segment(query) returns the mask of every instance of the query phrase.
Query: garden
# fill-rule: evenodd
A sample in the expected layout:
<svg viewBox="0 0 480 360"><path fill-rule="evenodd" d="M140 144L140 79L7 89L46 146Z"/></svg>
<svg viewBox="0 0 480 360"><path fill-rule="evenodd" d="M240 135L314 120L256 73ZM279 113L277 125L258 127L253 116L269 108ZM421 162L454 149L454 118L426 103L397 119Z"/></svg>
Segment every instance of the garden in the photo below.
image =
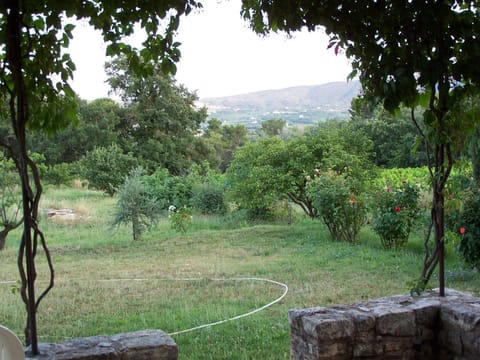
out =
<svg viewBox="0 0 480 360"><path fill-rule="evenodd" d="M38 339L57 342L72 337L159 327L176 337L183 358L289 358L287 310L291 308L349 302L397 293L420 294L439 280L439 296L445 295L445 285L478 294L480 177L479 82L478 11L472 2L387 2L313 3L242 1L240 13L256 34L324 29L334 54L344 53L351 61L350 79L359 78L363 91L351 104L349 121L323 120L308 128L291 128L279 118L259 132L249 134L244 127L209 118L207 109L197 106L197 95L175 81L176 64L180 59L180 43L175 38L182 18L203 6L195 1L124 3L117 5L103 1L38 3L28 0L3 3L0 25L1 40L0 193L1 320L21 336L33 355L39 354ZM73 19L84 21L101 33L110 60L105 66L108 84L122 103L107 99L81 101L70 86L76 66L67 51L75 28ZM146 30L143 46L136 47L126 40L138 25ZM214 326L202 326L248 314L277 300L282 300L260 312ZM70 215L60 218L56 210Z"/></svg>
<svg viewBox="0 0 480 360"><path fill-rule="evenodd" d="M155 176L141 175L134 171L115 196L84 188L78 181L71 187L48 185L42 198L40 223L48 240L56 271L55 287L42 303L38 314L40 342L61 342L72 338L159 328L172 335L179 346L179 359L289 359L289 328L287 313L292 308L345 304L388 295L408 293L420 273L424 257L424 235L428 219L427 196L422 182L426 169L383 170L372 183L379 186L369 200L354 192L349 180L336 174L315 172L305 181L319 215L312 219L300 206L282 200L270 209L265 219L252 219L248 212L230 208L218 188L223 185L218 175L201 175L193 171L190 177L174 177L165 173ZM15 229L0 255L3 268L0 281L2 323L21 335L24 327L24 307L19 300L17 258L19 233ZM479 295L480 276L471 262L466 262L460 250L461 239L476 225L465 224L449 232L446 257L446 286ZM141 237L135 239L131 221L118 222L120 205L135 187L159 194L166 200L150 222L141 222ZM210 326L202 326L247 314L282 297L286 289L268 280L286 284L289 292L280 301L252 315ZM38 262L38 279L40 287L48 277L46 264ZM58 209L70 209L75 216L47 216ZM428 285L435 287L438 279L435 273ZM342 222L335 221L340 211ZM459 204L450 196L451 204Z"/></svg>

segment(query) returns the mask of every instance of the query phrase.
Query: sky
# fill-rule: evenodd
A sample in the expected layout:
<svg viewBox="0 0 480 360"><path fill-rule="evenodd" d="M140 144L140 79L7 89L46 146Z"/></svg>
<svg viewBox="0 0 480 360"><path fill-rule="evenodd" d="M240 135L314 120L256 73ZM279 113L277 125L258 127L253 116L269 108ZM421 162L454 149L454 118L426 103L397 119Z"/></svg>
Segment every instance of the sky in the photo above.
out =
<svg viewBox="0 0 480 360"><path fill-rule="evenodd" d="M345 81L351 70L350 63L343 54L335 55L333 49L327 49L328 37L321 31L295 33L291 39L284 34L272 34L262 37L254 33L240 15L240 0L203 0L204 10L193 12L181 20L177 40L183 44L179 47L183 56L177 66L176 82L184 85L191 91L195 91L200 98L228 96L263 90L277 89L295 86L322 84L337 81ZM108 58L104 57L105 47L99 34L85 24L79 23L74 32L74 38L69 50L77 69L71 86L82 99L89 100L109 96L109 88L105 83L106 77L103 67Z"/></svg>

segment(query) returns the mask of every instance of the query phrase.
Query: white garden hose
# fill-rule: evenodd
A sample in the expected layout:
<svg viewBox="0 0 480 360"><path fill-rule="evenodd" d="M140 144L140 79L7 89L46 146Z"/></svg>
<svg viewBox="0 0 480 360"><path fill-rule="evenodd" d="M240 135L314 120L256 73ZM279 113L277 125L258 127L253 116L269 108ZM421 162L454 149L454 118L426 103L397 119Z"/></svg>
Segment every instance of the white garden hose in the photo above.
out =
<svg viewBox="0 0 480 360"><path fill-rule="evenodd" d="M282 287L284 290L281 296L269 303L263 306L246 313L241 314L233 317L206 324L204 324L191 328L170 333L167 335L173 336L190 332L218 325L250 316L258 312L262 311L279 302L287 295L289 289L287 285L283 283L273 280L261 278L245 277L246 278L233 278L229 279L221 278L181 278L159 279L126 278L122 279L117 279L99 280L102 281L107 281L111 282L118 281L140 281L159 280L182 281L199 281L203 280L218 281L254 281L265 282L273 284Z"/></svg>
<svg viewBox="0 0 480 360"><path fill-rule="evenodd" d="M251 311L229 318L183 330L172 332L167 335L173 336L190 332L217 325L247 317L264 310L281 301L287 294L289 289L286 284L273 280L263 278L247 277L240 277L238 278L233 278L229 279L223 278L167 278L159 279L137 278L128 278L112 279L98 280L102 282L112 282L135 281L149 281L153 280L176 281L199 281L203 280L216 281L253 281L269 283L279 286L284 289L282 295L269 303ZM0 284L16 284L16 281L0 281Z"/></svg>

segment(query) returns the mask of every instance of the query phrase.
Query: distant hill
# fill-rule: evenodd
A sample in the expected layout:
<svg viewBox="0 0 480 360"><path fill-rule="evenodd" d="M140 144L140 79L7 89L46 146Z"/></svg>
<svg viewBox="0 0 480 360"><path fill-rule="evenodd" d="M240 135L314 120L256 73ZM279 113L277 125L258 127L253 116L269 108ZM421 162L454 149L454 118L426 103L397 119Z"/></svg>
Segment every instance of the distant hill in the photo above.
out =
<svg viewBox="0 0 480 360"><path fill-rule="evenodd" d="M320 85L292 87L283 89L262 91L234 96L201 99L200 102L208 108L209 115L226 123L235 124L243 124L248 128L257 128L262 121L274 118L282 118L290 125L310 125L331 118L347 119L352 98L359 94L361 87L359 81L335 82Z"/></svg>

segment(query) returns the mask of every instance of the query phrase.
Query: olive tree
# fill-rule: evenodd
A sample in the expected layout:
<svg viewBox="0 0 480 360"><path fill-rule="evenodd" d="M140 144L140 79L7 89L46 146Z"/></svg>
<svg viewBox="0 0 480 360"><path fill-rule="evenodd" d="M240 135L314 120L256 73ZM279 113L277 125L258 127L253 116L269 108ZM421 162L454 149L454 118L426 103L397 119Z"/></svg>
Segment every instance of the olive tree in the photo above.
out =
<svg viewBox="0 0 480 360"><path fill-rule="evenodd" d="M142 178L144 174L144 170L140 167L132 170L119 190L118 196L118 200L114 214L113 225L117 226L123 224L132 224L132 233L134 241L141 240L142 233L158 221L161 208L159 201L149 194L147 187Z"/></svg>

